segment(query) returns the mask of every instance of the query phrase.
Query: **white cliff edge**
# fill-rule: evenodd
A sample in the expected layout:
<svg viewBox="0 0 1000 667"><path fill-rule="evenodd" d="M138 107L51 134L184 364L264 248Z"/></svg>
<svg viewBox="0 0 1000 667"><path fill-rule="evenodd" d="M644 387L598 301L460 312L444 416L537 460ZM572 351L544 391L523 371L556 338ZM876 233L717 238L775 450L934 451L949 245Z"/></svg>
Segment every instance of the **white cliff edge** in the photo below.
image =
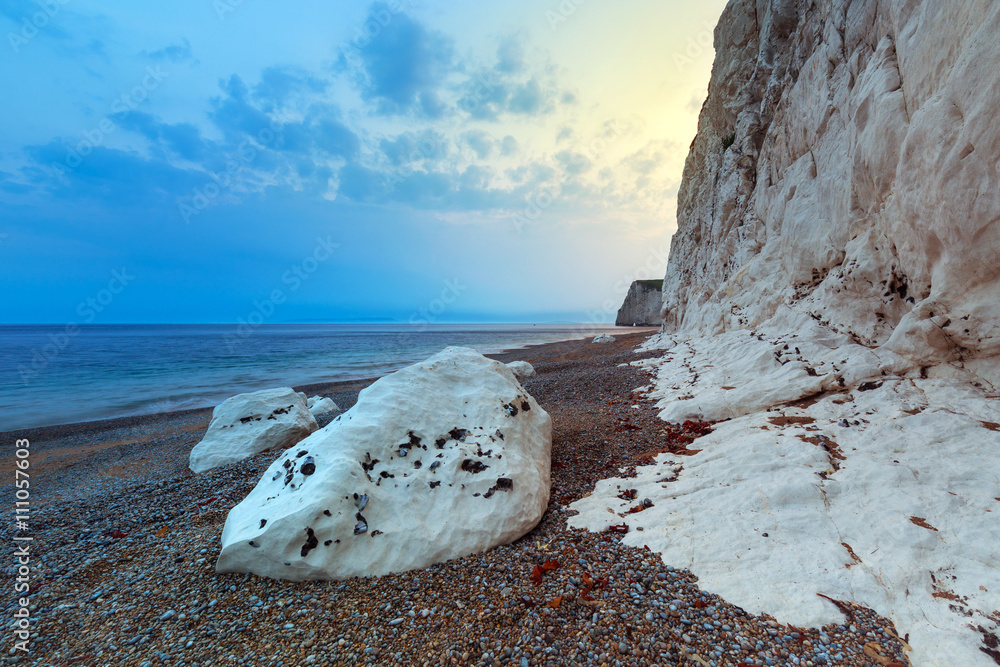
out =
<svg viewBox="0 0 1000 667"><path fill-rule="evenodd" d="M999 107L1000 5L986 0L819 0L731 0L716 30L717 61L678 199L678 225L664 284L664 333L649 344L664 357L640 362L656 376L649 395L665 420L725 420L693 446L702 452L679 461L663 454L634 479L601 481L593 495L574 504L571 525L598 530L622 521L645 530L627 534L626 542L658 550L669 564L691 568L705 588L752 612L768 612L784 623L815 626L844 621L840 611L817 594L860 603L891 619L909 638L913 665L994 665L982 640L1000 626L1000 330L1000 143L993 116ZM623 518L617 487L638 489L655 507Z"/></svg>

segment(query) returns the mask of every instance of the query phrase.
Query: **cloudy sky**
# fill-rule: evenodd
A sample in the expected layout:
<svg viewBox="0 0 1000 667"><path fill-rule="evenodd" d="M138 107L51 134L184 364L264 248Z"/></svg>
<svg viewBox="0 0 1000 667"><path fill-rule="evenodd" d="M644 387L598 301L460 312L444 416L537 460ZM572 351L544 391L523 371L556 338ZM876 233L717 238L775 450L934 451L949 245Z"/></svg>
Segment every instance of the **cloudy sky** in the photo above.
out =
<svg viewBox="0 0 1000 667"><path fill-rule="evenodd" d="M711 31L726 1L647 0L357 1L175 0L170 3L138 3L133 0L0 0L0 87L0 252L7 305L0 313L2 322L234 322L259 309L272 321L407 321L433 304L437 321L599 321L613 316L632 278L662 277L674 223L677 187L712 67Z"/></svg>

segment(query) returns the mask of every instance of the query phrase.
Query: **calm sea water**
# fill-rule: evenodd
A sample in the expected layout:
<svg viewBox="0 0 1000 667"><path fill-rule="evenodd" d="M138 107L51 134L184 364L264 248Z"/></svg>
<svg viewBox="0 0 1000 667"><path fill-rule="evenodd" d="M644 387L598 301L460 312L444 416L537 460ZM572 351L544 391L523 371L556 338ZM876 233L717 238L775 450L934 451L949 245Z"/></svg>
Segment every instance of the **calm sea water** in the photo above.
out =
<svg viewBox="0 0 1000 667"><path fill-rule="evenodd" d="M216 405L234 394L265 388L374 377L423 359L450 345L467 346L488 353L535 344L598 335L616 328L579 325L453 325L292 324L262 326L240 337L232 325L130 325L82 326L71 330L63 326L0 325L0 431Z"/></svg>

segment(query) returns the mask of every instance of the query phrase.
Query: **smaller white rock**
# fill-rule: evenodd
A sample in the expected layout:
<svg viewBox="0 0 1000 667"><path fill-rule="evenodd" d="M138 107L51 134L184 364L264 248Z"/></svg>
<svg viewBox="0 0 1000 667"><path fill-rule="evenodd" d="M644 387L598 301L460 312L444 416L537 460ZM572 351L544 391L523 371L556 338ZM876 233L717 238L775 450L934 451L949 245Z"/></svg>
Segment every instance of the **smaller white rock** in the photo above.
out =
<svg viewBox="0 0 1000 667"><path fill-rule="evenodd" d="M593 339L592 343L602 344L606 344L613 343L615 340L614 336L607 334L601 334Z"/></svg>
<svg viewBox="0 0 1000 667"><path fill-rule="evenodd" d="M316 396L308 398L307 402L308 410L312 415L317 416L331 412L340 411L340 409L334 401L327 397Z"/></svg>
<svg viewBox="0 0 1000 667"><path fill-rule="evenodd" d="M213 416L205 436L191 451L189 466L194 473L202 473L219 466L239 461L264 451L290 447L317 430L318 424L308 408L305 395L295 392L290 388L277 388L242 394L229 398L214 409Z"/></svg>
<svg viewBox="0 0 1000 667"><path fill-rule="evenodd" d="M520 380L532 377L536 374L535 370L530 363L523 361L515 361L507 364L508 367L514 375L514 376Z"/></svg>

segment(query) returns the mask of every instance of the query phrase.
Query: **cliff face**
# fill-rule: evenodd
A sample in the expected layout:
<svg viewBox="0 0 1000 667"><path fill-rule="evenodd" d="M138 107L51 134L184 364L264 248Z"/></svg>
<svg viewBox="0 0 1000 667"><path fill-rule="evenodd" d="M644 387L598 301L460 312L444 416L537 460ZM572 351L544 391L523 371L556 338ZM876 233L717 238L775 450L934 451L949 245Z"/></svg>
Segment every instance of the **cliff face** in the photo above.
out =
<svg viewBox="0 0 1000 667"><path fill-rule="evenodd" d="M662 324L662 290L663 280L638 280L633 282L617 315L616 326L655 326Z"/></svg>
<svg viewBox="0 0 1000 667"><path fill-rule="evenodd" d="M990 0L731 0L715 32L716 63L679 194L678 223L664 285L665 330L702 335L770 325L778 329L798 328L804 316L865 346L895 352L913 366L968 361L1000 354L1000 178L1000 137L995 118L1000 102L997 69L1000 64L1000 3Z"/></svg>
<svg viewBox="0 0 1000 667"><path fill-rule="evenodd" d="M719 421L682 462L663 454L632 478L607 480L573 507L572 525L603 531L613 520L634 526L623 541L661 552L666 562L685 564L707 589L744 608L801 627L847 622L828 598L856 602L891 619L909 639L912 665L996 665L1000 617L1000 526L996 518L1000 470L1000 165L1000 3L995 0L731 0L715 33L717 60L678 198L678 222L664 284L664 332L647 345L663 354L640 361L656 378L644 391L667 421ZM655 504L638 515L622 515L619 493L626 483Z"/></svg>

